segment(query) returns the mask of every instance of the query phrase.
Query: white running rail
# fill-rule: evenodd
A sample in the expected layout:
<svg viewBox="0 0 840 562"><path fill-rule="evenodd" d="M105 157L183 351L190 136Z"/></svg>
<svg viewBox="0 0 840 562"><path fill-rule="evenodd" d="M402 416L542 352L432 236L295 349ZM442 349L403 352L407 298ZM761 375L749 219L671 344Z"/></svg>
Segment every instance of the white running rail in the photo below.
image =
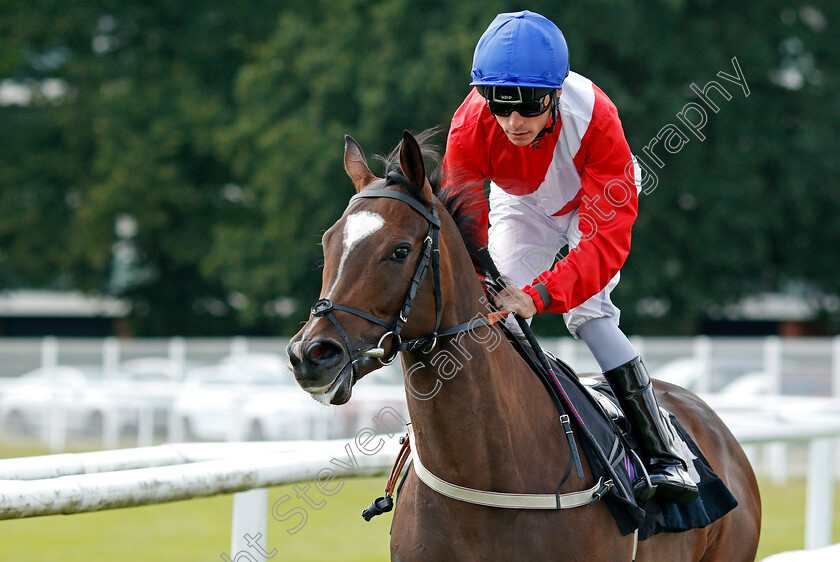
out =
<svg viewBox="0 0 840 562"><path fill-rule="evenodd" d="M268 497L267 487L330 477L343 477L384 473L390 468L399 448L398 437L369 433L347 440L247 443L173 444L142 448L0 460L0 520L55 514L69 514L167 502L234 492L231 557L247 548L247 537L267 537ZM743 445L783 441L809 441L809 455L805 548L816 549L831 543L834 472L833 444L840 433L840 414L836 400L771 396L751 399L748 406L731 396L707 395L705 399L715 408Z"/></svg>

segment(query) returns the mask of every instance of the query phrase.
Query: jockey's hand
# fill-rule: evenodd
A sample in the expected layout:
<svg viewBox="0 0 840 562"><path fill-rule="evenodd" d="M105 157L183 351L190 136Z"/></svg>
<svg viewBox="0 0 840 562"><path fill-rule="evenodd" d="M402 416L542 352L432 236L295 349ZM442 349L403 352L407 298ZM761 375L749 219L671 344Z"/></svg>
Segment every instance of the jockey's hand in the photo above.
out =
<svg viewBox="0 0 840 562"><path fill-rule="evenodd" d="M530 295L522 290L512 285L507 285L506 288L499 292L490 291L490 295L493 302L498 308L509 311L524 319L528 319L536 315L537 311L536 307Z"/></svg>

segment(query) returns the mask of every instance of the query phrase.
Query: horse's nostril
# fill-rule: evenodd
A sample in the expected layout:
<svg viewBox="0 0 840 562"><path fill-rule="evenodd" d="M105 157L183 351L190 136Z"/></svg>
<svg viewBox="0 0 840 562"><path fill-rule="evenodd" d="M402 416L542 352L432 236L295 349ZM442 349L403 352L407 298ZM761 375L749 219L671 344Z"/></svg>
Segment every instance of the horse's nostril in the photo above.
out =
<svg viewBox="0 0 840 562"><path fill-rule="evenodd" d="M293 369L300 365L301 361L301 357L299 355L300 346L300 342L293 342L288 345L286 350L289 364Z"/></svg>
<svg viewBox="0 0 840 562"><path fill-rule="evenodd" d="M316 340L307 347L303 358L311 363L328 367L334 366L340 362L344 354L343 349L339 344L330 340Z"/></svg>

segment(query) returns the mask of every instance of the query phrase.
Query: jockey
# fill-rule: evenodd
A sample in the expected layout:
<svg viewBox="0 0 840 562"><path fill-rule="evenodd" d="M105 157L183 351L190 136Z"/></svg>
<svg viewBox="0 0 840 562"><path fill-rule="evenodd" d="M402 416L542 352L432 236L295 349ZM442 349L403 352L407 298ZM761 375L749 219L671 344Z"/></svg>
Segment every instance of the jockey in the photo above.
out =
<svg viewBox="0 0 840 562"><path fill-rule="evenodd" d="M686 463L674 449L673 428L660 411L647 371L638 353L619 327L619 311L609 298L630 249L631 229L637 215L640 172L630 151L614 104L591 80L569 70L569 56L564 36L554 23L535 12L500 13L477 42L471 74L473 89L453 116L443 164L444 183L462 186L462 195L475 203L496 265L509 284L507 289L493 298L497 305L527 319L544 311L562 314L572 336L583 340L599 364L641 440L649 466L649 483L638 482L636 493L641 501L656 495L682 504L698 497L698 490L687 470ZM484 180L490 180L489 205L483 194ZM568 247L568 254L555 262L562 248ZM521 333L517 325L509 323L513 331Z"/></svg>

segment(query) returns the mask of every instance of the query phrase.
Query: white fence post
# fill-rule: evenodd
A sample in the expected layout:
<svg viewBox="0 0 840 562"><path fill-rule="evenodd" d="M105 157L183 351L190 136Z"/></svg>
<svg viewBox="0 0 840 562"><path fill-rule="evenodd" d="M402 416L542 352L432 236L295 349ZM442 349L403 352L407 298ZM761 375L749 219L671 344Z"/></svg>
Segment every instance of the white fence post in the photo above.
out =
<svg viewBox="0 0 840 562"><path fill-rule="evenodd" d="M230 353L234 356L247 354L249 350L248 342L246 338L241 336L236 337L232 338L231 345L231 349Z"/></svg>
<svg viewBox="0 0 840 562"><path fill-rule="evenodd" d="M183 381L185 373L186 355L186 344L184 338L180 337L171 337L168 343L168 352L169 358L174 364L178 366L177 370L178 376L177 382L179 383ZM179 442L184 440L184 430L182 422L173 406L168 409L167 426L167 440L170 442ZM172 381L173 385L176 382Z"/></svg>
<svg viewBox="0 0 840 562"><path fill-rule="evenodd" d="M835 336L832 341L831 358L832 356L832 395L836 397L840 397L840 336Z"/></svg>
<svg viewBox="0 0 840 562"><path fill-rule="evenodd" d="M49 410L46 428L47 436L46 442L50 452L54 453L66 450L66 410L64 405L59 401Z"/></svg>
<svg viewBox="0 0 840 562"><path fill-rule="evenodd" d="M167 347L168 351L168 356L171 361L179 367L180 378L183 378L183 373L186 357L186 344L183 337L173 337L169 339Z"/></svg>
<svg viewBox="0 0 840 562"><path fill-rule="evenodd" d="M45 423L42 427L42 440L53 453L64 450L66 446L66 411L57 390L57 384L52 384L53 405L47 412ZM49 377L55 377L57 373L53 370L58 366L58 342L55 337L47 336L42 339L41 346L41 367L48 371Z"/></svg>
<svg viewBox="0 0 840 562"><path fill-rule="evenodd" d="M104 449L114 449L118 447L119 443L120 432L119 413L116 407L105 407L102 412L102 441Z"/></svg>
<svg viewBox="0 0 840 562"><path fill-rule="evenodd" d="M694 338L693 353L698 366L699 374L695 392L702 393L708 393L710 389L711 365L711 356L712 352L711 341L707 336L698 336Z"/></svg>
<svg viewBox="0 0 840 562"><path fill-rule="evenodd" d="M41 344L41 355L40 359L42 368L49 369L56 367L58 363L58 346L57 339L52 336L47 336L42 339Z"/></svg>
<svg viewBox="0 0 840 562"><path fill-rule="evenodd" d="M831 544L832 532L833 492L833 440L829 438L811 440L809 449L805 533L805 548L809 550L823 547Z"/></svg>
<svg viewBox="0 0 840 562"><path fill-rule="evenodd" d="M154 444L154 419L155 415L153 405L150 400L144 400L138 408L138 436L137 441L139 447L150 446Z"/></svg>
<svg viewBox="0 0 840 562"><path fill-rule="evenodd" d="M781 395L782 347L780 337L770 336L764 339L763 354L764 370L770 378L768 386L768 393L774 395ZM782 442L765 445L765 467L775 485L781 485L785 484L788 478L787 463L787 444Z"/></svg>
<svg viewBox="0 0 840 562"><path fill-rule="evenodd" d="M119 368L121 350L120 349L120 343L118 339L114 337L107 337L103 343L103 367L105 378L110 379L114 378L118 372Z"/></svg>
<svg viewBox="0 0 840 562"><path fill-rule="evenodd" d="M781 341L779 337L775 336L769 336L764 339L763 354L763 364L765 373L769 375L770 379L767 393L773 395L781 395L782 352Z"/></svg>
<svg viewBox="0 0 840 562"><path fill-rule="evenodd" d="M645 342L645 338L637 335L633 335L628 338L638 354L643 358L646 356Z"/></svg>
<svg viewBox="0 0 840 562"><path fill-rule="evenodd" d="M267 543L268 488L259 488L234 494L233 501L231 540L231 551L230 556L231 560L237 560L237 554L243 551L252 552L249 548L255 542L265 547Z"/></svg>

